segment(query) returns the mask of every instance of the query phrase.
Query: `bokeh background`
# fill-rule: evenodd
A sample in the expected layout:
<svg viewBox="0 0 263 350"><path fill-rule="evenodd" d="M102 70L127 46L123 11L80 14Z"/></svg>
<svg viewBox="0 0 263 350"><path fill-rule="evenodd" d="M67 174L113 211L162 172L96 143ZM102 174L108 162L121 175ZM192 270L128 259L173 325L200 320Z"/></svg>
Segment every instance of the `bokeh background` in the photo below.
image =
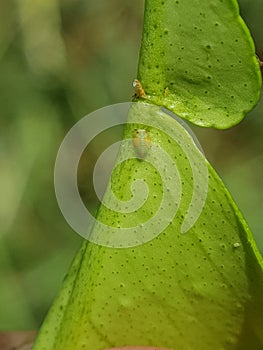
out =
<svg viewBox="0 0 263 350"><path fill-rule="evenodd" d="M53 185L53 170L57 151L62 139L75 122L90 112L106 105L130 100L133 92L131 84L136 75L136 71L142 26L143 10L143 1L101 0L0 0L0 213L0 329L21 330L38 328L58 290L69 265L81 243L81 238L70 229L60 212L55 197ZM263 99L240 125L226 131L194 128L208 158L225 182L248 222L260 249L263 254L263 180ZM263 59L263 0L240 0L241 12L253 35L258 55Z"/></svg>

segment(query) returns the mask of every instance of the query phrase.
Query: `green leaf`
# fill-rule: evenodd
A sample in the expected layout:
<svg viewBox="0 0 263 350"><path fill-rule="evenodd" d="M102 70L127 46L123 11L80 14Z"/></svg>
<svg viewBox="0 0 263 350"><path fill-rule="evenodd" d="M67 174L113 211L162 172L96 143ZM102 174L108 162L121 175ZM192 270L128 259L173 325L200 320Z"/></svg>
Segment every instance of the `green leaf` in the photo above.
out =
<svg viewBox="0 0 263 350"><path fill-rule="evenodd" d="M134 134L134 128L138 128L138 120L147 127L152 144L157 144L170 155L181 177L182 195L177 213L164 230L153 239L141 245L122 249L105 247L85 242L74 262L65 281L64 285L39 334L34 350L78 350L89 349L98 350L113 346L134 345L150 345L184 350L195 349L209 350L213 349L242 350L263 348L263 263L246 223L220 179L195 144L185 129L157 106L138 103L130 110L129 123L125 132L125 138L130 139ZM127 190L136 179L140 178L146 181L149 186L149 195L144 205L129 217L120 212L112 212L101 206L97 219L108 223L113 227L127 227L132 224L146 222L157 208L167 189L163 184L170 173L161 174L147 161L155 150L151 148L143 160L136 157L121 163L112 174L111 184L117 197L127 201L132 198L131 192ZM195 186L195 178L189 157L190 153L195 155L195 162L201 170L204 165L208 170L208 189L206 201L200 216L187 233L181 234L181 228L190 206ZM178 199L176 192L171 190L168 203L174 204ZM114 231L108 227L109 240ZM143 237L145 233L142 227L139 231ZM183 142L187 142L187 152L183 146ZM108 187L106 197L112 195ZM94 227L93 235L99 234ZM174 180L175 191L178 185Z"/></svg>
<svg viewBox="0 0 263 350"><path fill-rule="evenodd" d="M239 15L237 0L215 0L211 1L197 0L186 1L180 0L146 0L143 36L138 71L138 77L147 95L146 101L164 106L178 115L198 125L207 127L228 128L240 122L248 111L252 109L258 101L261 82L260 70L255 54L253 41L245 24Z"/></svg>

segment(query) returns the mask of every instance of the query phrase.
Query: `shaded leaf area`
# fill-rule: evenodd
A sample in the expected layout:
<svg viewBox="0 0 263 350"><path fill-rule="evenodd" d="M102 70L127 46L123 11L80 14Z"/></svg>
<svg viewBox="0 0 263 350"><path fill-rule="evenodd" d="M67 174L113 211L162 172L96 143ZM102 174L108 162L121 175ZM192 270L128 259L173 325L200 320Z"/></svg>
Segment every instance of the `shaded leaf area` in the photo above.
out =
<svg viewBox="0 0 263 350"><path fill-rule="evenodd" d="M8 331L10 332L0 332L0 346L1 350L31 350L34 339L35 339L36 333L35 331L13 332ZM166 349L159 348L153 347L145 347L137 346L131 346L127 347L113 348L116 350L168 350ZM114 350L112 349L105 349L108 350Z"/></svg>
<svg viewBox="0 0 263 350"><path fill-rule="evenodd" d="M180 173L183 189L183 194L178 212L165 230L152 240L142 245L123 249L109 248L84 242L70 270L59 295L43 325L34 350L102 349L115 346L134 345L155 346L186 350L194 349L199 350L223 349L232 350L263 349L263 286L262 259L256 247L250 231L230 195L218 176L200 152L199 154L208 169L209 186L205 205L200 216L192 228L185 234L180 233L181 226L190 202L193 190L193 181L189 167L189 160L182 153L182 147L164 133L149 128L152 142L156 142L171 155ZM121 169L113 173L111 183L118 197L127 199L127 191L126 184L128 175L133 182L139 176L149 184L148 202L158 201L164 194L163 178L156 178L156 171L148 166L146 160L136 159L122 163ZM187 133L185 129L155 106L146 112L143 104L139 103L131 112L130 121L136 114L146 126L155 116L156 123L165 126L165 131ZM127 227L127 219L121 213L107 212L107 218L112 220L112 227ZM145 213L140 212L140 218L148 219L151 214L152 207L146 204ZM97 219L105 220L106 209L101 207ZM127 126L125 137L131 137L135 127ZM187 135L189 142L188 146L196 150L196 146ZM174 203L175 199L171 196L170 203ZM155 178L155 186L151 178ZM142 236L146 233L141 229Z"/></svg>
<svg viewBox="0 0 263 350"><path fill-rule="evenodd" d="M239 15L238 5L235 0L220 0L210 1L194 0L190 2L168 0L146 0L144 27L138 73L138 77L141 81L147 95L147 100L166 107L180 116L198 125L208 127L212 126L221 129L229 128L242 120L246 113L252 109L258 101L261 82L260 68L256 57L253 41L245 24Z"/></svg>

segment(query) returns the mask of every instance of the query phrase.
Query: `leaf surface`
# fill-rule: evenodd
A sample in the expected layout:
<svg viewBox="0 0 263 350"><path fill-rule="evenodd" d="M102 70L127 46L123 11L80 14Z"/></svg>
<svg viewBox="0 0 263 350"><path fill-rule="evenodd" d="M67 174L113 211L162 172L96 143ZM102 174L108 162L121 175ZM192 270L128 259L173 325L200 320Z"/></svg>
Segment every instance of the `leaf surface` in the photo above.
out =
<svg viewBox="0 0 263 350"><path fill-rule="evenodd" d="M130 138L134 133L139 118L144 126L155 122L157 127L147 127L152 143L158 143L174 160L174 165L180 172L183 195L177 213L168 225L159 235L145 243L134 247L120 249L101 246L85 242L71 269L62 289L41 330L33 350L72 350L90 349L99 350L115 346L133 345L154 346L185 350L209 350L213 349L242 350L263 348L263 284L262 259L256 247L248 227L221 180L199 150L183 126L161 110L158 106L136 103L130 114L130 123L126 129L125 138ZM132 192L126 191L137 178L145 179L149 187L149 195L143 207L130 215L107 210L103 205L100 209L97 220L109 223L107 234L112 235L111 227L122 227L135 226L137 221L146 222L160 203L166 189L163 185L166 175L156 174L156 169L147 162L148 154L144 160L133 158L122 163L113 173L111 183L115 195L123 200L129 200ZM188 142L188 146L196 155L196 161L201 166L201 161L208 168L208 193L202 213L187 233L181 234L181 228L192 198L195 183L188 157L180 143L174 141L178 136L178 131ZM179 200L171 190L169 204ZM99 234L95 226L93 234ZM141 227L141 235L146 234ZM165 132L159 130L160 124Z"/></svg>
<svg viewBox="0 0 263 350"><path fill-rule="evenodd" d="M258 100L261 83L260 71L252 39L246 26L239 14L237 0L214 0L210 1L196 0L187 1L177 0L146 0L143 36L138 71L138 77L147 95L146 101L167 107L171 111L197 125L222 129L229 128L242 120L247 112L255 106Z"/></svg>

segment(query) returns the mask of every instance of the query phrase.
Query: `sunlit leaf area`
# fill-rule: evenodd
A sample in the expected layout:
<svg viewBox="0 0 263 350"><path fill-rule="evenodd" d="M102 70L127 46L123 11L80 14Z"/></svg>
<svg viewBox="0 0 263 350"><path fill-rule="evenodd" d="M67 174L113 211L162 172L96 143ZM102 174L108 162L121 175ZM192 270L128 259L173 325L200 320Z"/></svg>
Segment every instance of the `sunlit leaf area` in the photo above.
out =
<svg viewBox="0 0 263 350"><path fill-rule="evenodd" d="M82 117L100 107L120 102L130 101L133 93L132 84L136 74L142 27L143 0L128 2L117 0L110 1L90 0L7 1L1 0L0 5L0 108L1 112L0 143L0 187L1 191L0 214L0 329L18 330L38 328L60 287L69 265L80 245L82 240L68 225L57 206L53 183L54 164L59 146L68 130ZM259 105L237 126L225 131L193 127L208 159L223 179L245 217L263 254L262 214L263 210L263 184L262 180L263 166L263 102L262 97ZM251 31L255 41L257 54L263 61L263 39L262 24L263 2L259 0L240 0L241 13ZM85 183L89 170L83 166L80 170L80 188L85 202L91 208L97 206L97 200L89 192Z"/></svg>

